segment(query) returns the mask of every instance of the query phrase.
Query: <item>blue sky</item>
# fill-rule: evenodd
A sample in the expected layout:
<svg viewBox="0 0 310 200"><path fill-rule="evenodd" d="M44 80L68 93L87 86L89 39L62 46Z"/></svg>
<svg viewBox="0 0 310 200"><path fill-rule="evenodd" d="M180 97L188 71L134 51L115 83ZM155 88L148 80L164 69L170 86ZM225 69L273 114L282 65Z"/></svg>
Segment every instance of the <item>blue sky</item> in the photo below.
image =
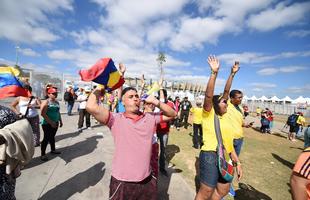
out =
<svg viewBox="0 0 310 200"><path fill-rule="evenodd" d="M138 0L92 0L88 1L54 0L45 1L33 0L18 1L14 0L1 0L0 5L0 42L1 48L0 63L15 64L16 54L15 46L19 46L19 64L24 67L48 73L64 73L78 79L77 73L79 69L89 67L102 57L111 57L116 63L123 62L127 67L127 75L133 77L140 77L143 72L146 78L156 79L159 75L159 70L156 58L159 51L163 51L167 57L167 61L164 65L165 78L170 81L183 81L195 84L206 84L209 76L210 70L206 61L209 54L214 54L220 59L221 69L217 80L216 93L222 90L230 69L235 60L239 60L241 68L234 81L233 88L240 89L248 96L271 96L276 95L281 98L287 95L293 98L300 96L310 97L310 85L309 81L310 69L310 1L240 0L158 0L154 1Z"/></svg>

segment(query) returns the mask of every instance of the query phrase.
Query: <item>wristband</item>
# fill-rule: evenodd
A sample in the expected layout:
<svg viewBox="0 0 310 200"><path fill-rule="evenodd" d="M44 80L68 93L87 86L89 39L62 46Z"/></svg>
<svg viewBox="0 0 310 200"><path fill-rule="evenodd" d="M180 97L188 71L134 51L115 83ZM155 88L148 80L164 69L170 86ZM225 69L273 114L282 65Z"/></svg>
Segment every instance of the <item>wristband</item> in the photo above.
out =
<svg viewBox="0 0 310 200"><path fill-rule="evenodd" d="M237 167L235 166L240 166L241 164L241 162L239 161L235 162L234 161L233 166Z"/></svg>
<svg viewBox="0 0 310 200"><path fill-rule="evenodd" d="M235 75L234 71L232 74L231 72L232 77L236 76Z"/></svg>
<svg viewBox="0 0 310 200"><path fill-rule="evenodd" d="M217 75L217 72L214 72L212 69L211 71L211 75Z"/></svg>

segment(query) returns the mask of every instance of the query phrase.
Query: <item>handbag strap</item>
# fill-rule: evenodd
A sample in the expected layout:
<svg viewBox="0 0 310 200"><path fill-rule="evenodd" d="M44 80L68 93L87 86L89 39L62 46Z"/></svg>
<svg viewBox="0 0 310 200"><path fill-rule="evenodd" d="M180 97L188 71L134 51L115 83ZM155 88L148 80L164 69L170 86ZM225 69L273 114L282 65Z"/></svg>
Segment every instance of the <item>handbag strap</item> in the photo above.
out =
<svg viewBox="0 0 310 200"><path fill-rule="evenodd" d="M29 110L29 106L31 103L31 102L34 98L34 96L31 96L29 102L28 102L26 111L24 117L27 117Z"/></svg>
<svg viewBox="0 0 310 200"><path fill-rule="evenodd" d="M220 124L219 119L217 115L218 114L214 114L214 126L216 134L216 136L218 143L218 147L219 145L223 146L222 133L221 135Z"/></svg>

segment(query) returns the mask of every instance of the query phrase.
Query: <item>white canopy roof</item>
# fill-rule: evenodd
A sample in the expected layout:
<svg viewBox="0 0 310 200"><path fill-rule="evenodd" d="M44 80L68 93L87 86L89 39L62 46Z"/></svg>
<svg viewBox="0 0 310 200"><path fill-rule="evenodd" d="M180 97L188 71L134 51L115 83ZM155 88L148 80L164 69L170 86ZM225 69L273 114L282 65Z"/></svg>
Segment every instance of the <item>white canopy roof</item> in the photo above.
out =
<svg viewBox="0 0 310 200"><path fill-rule="evenodd" d="M253 95L250 99L250 100L255 101L253 100L258 100L256 96Z"/></svg>
<svg viewBox="0 0 310 200"><path fill-rule="evenodd" d="M194 96L191 92L187 91L185 92L185 96L187 96L189 101L194 101L195 100Z"/></svg>
<svg viewBox="0 0 310 200"><path fill-rule="evenodd" d="M293 104L306 103L307 103L305 98L304 98L301 96L298 97L298 98L292 101Z"/></svg>
<svg viewBox="0 0 310 200"><path fill-rule="evenodd" d="M243 98L245 100L249 100L250 98L245 95Z"/></svg>
<svg viewBox="0 0 310 200"><path fill-rule="evenodd" d="M281 101L277 96L273 96L273 97L269 99L273 102L277 102Z"/></svg>
<svg viewBox="0 0 310 200"><path fill-rule="evenodd" d="M292 102L293 101L290 97L286 96L285 97L281 99L281 101L288 102Z"/></svg>
<svg viewBox="0 0 310 200"><path fill-rule="evenodd" d="M265 96L264 95L257 100L265 101L268 101L269 99Z"/></svg>

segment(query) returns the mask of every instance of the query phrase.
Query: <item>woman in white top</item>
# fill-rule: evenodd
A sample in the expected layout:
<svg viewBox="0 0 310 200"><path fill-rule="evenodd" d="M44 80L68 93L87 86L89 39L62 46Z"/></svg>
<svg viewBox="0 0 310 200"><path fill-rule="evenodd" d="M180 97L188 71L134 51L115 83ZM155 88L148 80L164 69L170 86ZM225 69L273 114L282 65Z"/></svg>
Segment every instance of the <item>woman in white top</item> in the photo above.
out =
<svg viewBox="0 0 310 200"><path fill-rule="evenodd" d="M11 107L14 112L20 117L24 117L27 118L32 128L34 136L34 145L36 146L40 146L40 135L39 118L39 114L37 110L35 110L40 108L41 102L38 98L33 96L25 97L19 96L11 103ZM25 84L24 88L28 90L31 95L32 90L31 86ZM19 109L18 111L17 106L18 104ZM27 110L28 107L28 112Z"/></svg>

